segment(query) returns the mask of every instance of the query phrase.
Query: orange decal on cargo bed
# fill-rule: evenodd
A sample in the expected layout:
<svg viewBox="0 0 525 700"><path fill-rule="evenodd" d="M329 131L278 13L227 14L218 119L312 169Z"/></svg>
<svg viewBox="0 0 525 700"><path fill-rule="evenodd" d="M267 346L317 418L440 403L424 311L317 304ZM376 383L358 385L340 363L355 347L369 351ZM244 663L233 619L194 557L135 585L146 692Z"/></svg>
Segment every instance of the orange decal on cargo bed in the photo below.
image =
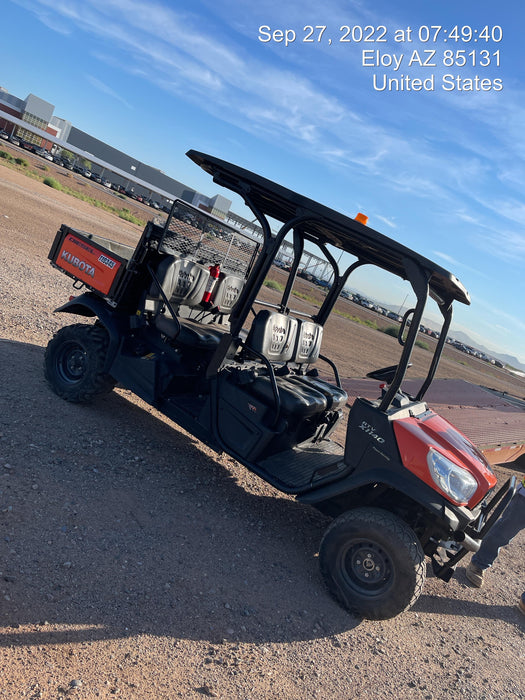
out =
<svg viewBox="0 0 525 700"><path fill-rule="evenodd" d="M99 249L69 233L65 238L56 258L55 264L89 286L103 293L108 294L120 268L121 262L110 257L106 252L102 253Z"/></svg>

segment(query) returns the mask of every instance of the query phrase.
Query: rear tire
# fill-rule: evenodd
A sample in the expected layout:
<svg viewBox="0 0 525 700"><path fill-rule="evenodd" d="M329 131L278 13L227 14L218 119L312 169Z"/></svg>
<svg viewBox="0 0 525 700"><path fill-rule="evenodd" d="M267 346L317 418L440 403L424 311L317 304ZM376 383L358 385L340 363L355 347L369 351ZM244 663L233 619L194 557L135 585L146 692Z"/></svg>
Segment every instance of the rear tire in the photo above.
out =
<svg viewBox="0 0 525 700"><path fill-rule="evenodd" d="M73 403L88 403L97 396L108 393L114 388L116 381L104 371L106 361L109 338L107 332L102 325L75 324L60 329L49 342L45 352L44 361L44 370L46 379L55 393L62 398Z"/></svg>
<svg viewBox="0 0 525 700"><path fill-rule="evenodd" d="M321 571L330 592L342 606L356 615L375 620L392 618L412 606L420 596L426 578L426 567L424 553L414 532L404 521L390 512L374 508L359 508L343 514L330 525L321 542L319 556Z"/></svg>

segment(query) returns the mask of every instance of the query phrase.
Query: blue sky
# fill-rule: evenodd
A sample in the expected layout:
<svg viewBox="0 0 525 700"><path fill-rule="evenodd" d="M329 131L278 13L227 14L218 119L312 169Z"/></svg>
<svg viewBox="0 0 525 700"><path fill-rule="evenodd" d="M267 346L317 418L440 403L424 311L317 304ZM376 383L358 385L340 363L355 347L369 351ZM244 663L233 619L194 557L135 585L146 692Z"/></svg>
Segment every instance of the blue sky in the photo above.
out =
<svg viewBox="0 0 525 700"><path fill-rule="evenodd" d="M511 353L525 364L524 276L525 272L525 66L522 30L525 14L522 3L464 0L460 3L435 0L336 0L289 2L222 0L10 0L3 4L0 85L23 99L31 92L54 104L57 116L210 196L218 192L209 177L183 155L193 147L246 167L354 217L359 210L369 215L369 224L456 273L472 295L471 307L456 306L453 329L466 331L473 339L496 351ZM360 280L364 292L386 301L402 291L384 287L375 290L368 279ZM286 44L275 30L295 30L295 40ZM389 67L373 67L377 53ZM371 41L359 41L361 27ZM233 209L246 213L235 198Z"/></svg>

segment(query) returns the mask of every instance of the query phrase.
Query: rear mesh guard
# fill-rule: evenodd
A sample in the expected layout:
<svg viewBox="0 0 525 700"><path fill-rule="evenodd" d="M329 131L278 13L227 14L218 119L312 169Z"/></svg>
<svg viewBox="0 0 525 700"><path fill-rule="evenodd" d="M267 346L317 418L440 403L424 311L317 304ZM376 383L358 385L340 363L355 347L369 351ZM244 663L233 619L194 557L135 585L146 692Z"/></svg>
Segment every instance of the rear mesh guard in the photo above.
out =
<svg viewBox="0 0 525 700"><path fill-rule="evenodd" d="M158 246L159 252L184 256L188 256L203 265L220 265L221 270L245 278L250 270L260 246L259 242L240 232L235 231L231 227L217 219L212 219L207 215L180 201L175 201L165 226L163 234Z"/></svg>

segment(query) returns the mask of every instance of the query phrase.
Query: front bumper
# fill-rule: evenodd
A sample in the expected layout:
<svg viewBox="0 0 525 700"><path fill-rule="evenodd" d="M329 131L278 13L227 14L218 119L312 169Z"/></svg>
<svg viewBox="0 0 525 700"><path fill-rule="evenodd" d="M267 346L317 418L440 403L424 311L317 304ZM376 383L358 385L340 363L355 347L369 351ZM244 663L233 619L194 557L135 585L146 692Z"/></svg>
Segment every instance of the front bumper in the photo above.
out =
<svg viewBox="0 0 525 700"><path fill-rule="evenodd" d="M431 556L434 575L448 582L453 575L457 563L469 552L477 551L483 539L501 515L514 495L516 488L516 479L513 475L483 507L477 519L464 528L454 532L454 542L452 546L442 546L443 554L438 551Z"/></svg>

